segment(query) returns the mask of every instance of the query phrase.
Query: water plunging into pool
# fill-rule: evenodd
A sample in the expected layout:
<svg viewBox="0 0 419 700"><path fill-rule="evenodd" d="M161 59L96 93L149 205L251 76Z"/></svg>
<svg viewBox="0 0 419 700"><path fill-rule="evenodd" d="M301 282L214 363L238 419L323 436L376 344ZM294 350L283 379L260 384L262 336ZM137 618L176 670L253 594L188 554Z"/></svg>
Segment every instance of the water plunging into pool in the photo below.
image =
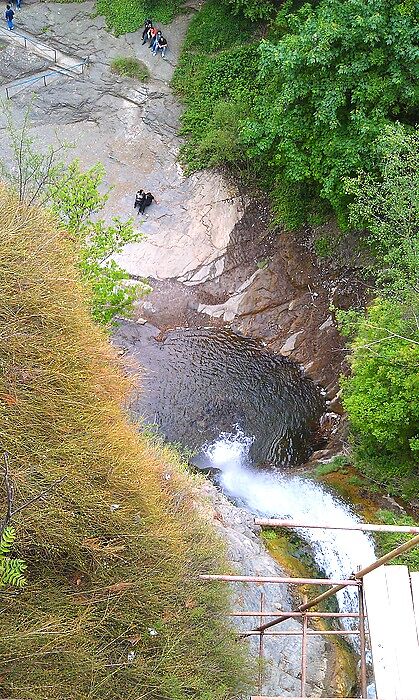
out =
<svg viewBox="0 0 419 700"><path fill-rule="evenodd" d="M217 440L204 446L200 456L201 463L219 470L218 481L224 492L255 515L266 517L275 517L313 524L326 523L345 526L360 521L348 505L313 480L277 471L271 472L253 469L249 455L252 439L244 435L240 429L236 429L234 433L221 435ZM296 533L310 545L316 565L329 577L335 579L347 578L357 567L366 565L375 559L372 539L366 534L358 531L320 530L297 528ZM347 588L337 594L340 610L349 611L357 608L357 593L352 589Z"/></svg>
<svg viewBox="0 0 419 700"><path fill-rule="evenodd" d="M310 436L325 408L324 399L315 386L304 376L297 365L270 351L256 340L241 337L226 329L178 329L161 336L157 330L130 322L122 322L115 339L145 369L141 378L142 392L132 403L134 413L148 423L156 423L166 438L193 450L197 455L194 461L202 467L217 469L216 479L226 495L256 515L285 518L310 523L348 524L360 521L350 506L311 479L293 475L288 467L302 463L311 455ZM362 532L332 531L300 529L296 533L310 545L318 568L331 578L345 578L360 565L365 565L375 559L372 539ZM354 606L354 591L347 589L339 594L339 607L348 612Z"/></svg>

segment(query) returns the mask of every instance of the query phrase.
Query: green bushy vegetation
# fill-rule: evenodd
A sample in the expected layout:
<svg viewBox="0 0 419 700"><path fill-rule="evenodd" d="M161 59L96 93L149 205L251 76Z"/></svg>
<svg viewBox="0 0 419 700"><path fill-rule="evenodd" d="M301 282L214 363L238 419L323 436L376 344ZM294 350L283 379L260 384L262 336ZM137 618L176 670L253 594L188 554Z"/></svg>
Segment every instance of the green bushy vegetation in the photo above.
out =
<svg viewBox="0 0 419 700"><path fill-rule="evenodd" d="M211 0L195 18L190 30L174 83L185 99L184 132L190 135L190 149L185 149L185 161L191 169L226 162L243 165L270 191L278 220L292 229L304 223L313 211L326 215L334 210L341 224L347 225L349 199L343 180L361 170L381 176L384 166L381 150L381 135L389 128L409 130L414 122L417 105L417 27L412 3L381 0L352 0L343 4L338 0L322 0L314 5L286 3L269 26L267 39L254 41L252 46L234 50L227 41L212 58L214 74L209 68L203 54L194 54L192 46L204 46L207 35L219 33L218 13L239 10L242 3L228 3L216 12ZM228 103L227 125L224 131L219 128L219 101ZM219 148L217 134L223 142L231 140L234 145L227 155ZM236 20L232 14L223 26L231 26ZM192 94L181 88L187 83ZM209 39L206 52L213 51ZM203 38L197 43L196 35L200 33ZM203 119L197 118L201 106ZM211 97L214 103L212 109L208 101ZM189 35L194 39L189 47Z"/></svg>
<svg viewBox="0 0 419 700"><path fill-rule="evenodd" d="M224 700L241 694L243 669L248 666L241 647L227 626L224 615L227 604L225 588L201 583L197 574L224 568L221 543L196 509L197 488L170 449L153 444L128 420L125 407L130 386L104 331L91 320L89 291L81 281L79 265L75 264L76 241L37 205L20 204L10 187L0 188L0 422L1 450L8 453L15 508L44 492L61 477L66 477L54 490L13 519L17 534L12 555L27 563L27 585L18 593L2 589L0 660L0 695L31 700L109 700L145 697L155 700ZM4 516L8 502L2 488L0 509Z"/></svg>
<svg viewBox="0 0 419 700"><path fill-rule="evenodd" d="M274 6L280 4L274 0L224 0L222 1L230 7L233 10L235 14L242 15L252 20L271 18L274 13L276 7Z"/></svg>
<svg viewBox="0 0 419 700"><path fill-rule="evenodd" d="M409 534L377 532L374 536L378 546L378 556L386 554L390 551L400 546L413 537ZM418 523L411 517L407 515L400 515L388 510L383 509L377 512L377 516L380 522L387 525L410 526L418 527ZM411 571L419 571L419 548L416 547L390 562L393 564L400 564L407 565Z"/></svg>
<svg viewBox="0 0 419 700"><path fill-rule="evenodd" d="M419 486L419 304L414 308L408 304L395 303L391 300L377 299L358 320L350 358L351 374L343 383L343 403L350 419L354 438L355 455L358 464L366 475L387 485L393 492L412 497L416 494Z"/></svg>
<svg viewBox="0 0 419 700"><path fill-rule="evenodd" d="M226 163L240 168L246 156L241 136L241 120L245 118L249 102L252 98L255 79L258 68L257 45L254 41L255 26L245 19L232 17L228 7L213 0L209 0L198 14L194 16L190 24L184 46L173 81L173 87L182 97L187 107L182 120L182 134L188 135L188 140L180 155L186 170L190 172L204 167Z"/></svg>
<svg viewBox="0 0 419 700"><path fill-rule="evenodd" d="M125 33L134 32L142 26L146 18L152 18L154 24L161 24L165 25L171 22L176 15L182 10L183 4L183 0L97 0L96 6L98 14L102 15L105 17L108 28L118 36Z"/></svg>
<svg viewBox="0 0 419 700"><path fill-rule="evenodd" d="M419 134L406 135L401 133L383 138L384 159L383 175L380 180L367 172L350 181L348 191L354 196L350 208L353 224L363 224L367 230L365 241L373 255L370 271L376 278L376 287L380 296L371 304L364 315L350 313L338 314L343 323L343 331L352 336L351 376L343 382L343 402L351 422L358 465L369 476L383 483L394 492L409 497L414 496L419 486L419 220Z"/></svg>
<svg viewBox="0 0 419 700"><path fill-rule="evenodd" d="M150 76L147 66L141 61L134 57L117 57L111 61L111 70L117 74L137 79L143 82L147 82Z"/></svg>

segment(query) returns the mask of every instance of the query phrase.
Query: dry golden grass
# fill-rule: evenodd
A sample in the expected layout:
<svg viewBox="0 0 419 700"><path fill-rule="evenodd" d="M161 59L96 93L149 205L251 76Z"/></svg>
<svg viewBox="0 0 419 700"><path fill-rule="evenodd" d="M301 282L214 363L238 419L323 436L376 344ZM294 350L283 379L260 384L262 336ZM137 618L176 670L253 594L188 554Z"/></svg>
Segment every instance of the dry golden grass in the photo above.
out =
<svg viewBox="0 0 419 700"><path fill-rule="evenodd" d="M122 407L130 386L104 333L90 321L86 293L79 281L70 242L43 211L19 206L10 191L0 188L0 449L10 452L16 506L40 492L60 476L68 477L53 494L16 516L17 553L27 561L29 584L21 594L1 596L0 695L33 700L176 700L191 699L212 700L231 697L241 689L243 653L222 621L226 602L220 588L198 582L195 575L222 567L221 546L209 526L198 518L192 502L190 480L169 453L153 445L130 424Z"/></svg>

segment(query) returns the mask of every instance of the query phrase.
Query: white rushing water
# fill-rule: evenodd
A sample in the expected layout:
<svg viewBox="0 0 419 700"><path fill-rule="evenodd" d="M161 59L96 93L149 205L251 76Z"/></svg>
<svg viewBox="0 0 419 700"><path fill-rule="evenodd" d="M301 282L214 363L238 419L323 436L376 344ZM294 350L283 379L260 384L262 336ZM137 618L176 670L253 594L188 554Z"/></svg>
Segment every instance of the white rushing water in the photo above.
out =
<svg viewBox="0 0 419 700"><path fill-rule="evenodd" d="M245 436L238 428L234 434L223 434L214 442L203 447L203 454L206 464L220 470L219 483L225 493L256 516L275 517L313 524L347 525L360 522L360 518L341 500L327 491L319 484L307 478L252 469L249 452L253 439ZM296 533L311 546L315 562L328 578L345 579L355 570L372 562L375 558L373 542L368 534L358 531L351 531L312 529L298 528ZM337 594L340 611L348 612L357 609L357 594L353 588L347 588Z"/></svg>

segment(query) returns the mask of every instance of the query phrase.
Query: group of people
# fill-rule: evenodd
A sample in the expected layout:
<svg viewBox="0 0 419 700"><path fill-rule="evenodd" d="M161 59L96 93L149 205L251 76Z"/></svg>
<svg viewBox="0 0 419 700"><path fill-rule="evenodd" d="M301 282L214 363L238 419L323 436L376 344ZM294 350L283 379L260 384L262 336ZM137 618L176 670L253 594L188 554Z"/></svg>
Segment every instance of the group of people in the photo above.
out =
<svg viewBox="0 0 419 700"><path fill-rule="evenodd" d="M142 36L143 40L143 44L144 46L148 40L149 42L149 47L151 50L153 56L156 56L159 51L161 51L162 58L165 58L165 54L168 46L168 43L166 39L163 35L161 31L155 28L151 19L146 19Z"/></svg>
<svg viewBox="0 0 419 700"><path fill-rule="evenodd" d="M136 194L134 204L134 209L138 208L137 214L144 214L146 207L150 206L154 200L157 203L154 197L151 192L144 193L146 192L142 189L139 189Z"/></svg>
<svg viewBox="0 0 419 700"><path fill-rule="evenodd" d="M9 30L14 30L14 18L15 12L14 14L13 6L16 9L20 9L21 5L21 0L11 0L9 5L7 4L5 12L5 17Z"/></svg>

